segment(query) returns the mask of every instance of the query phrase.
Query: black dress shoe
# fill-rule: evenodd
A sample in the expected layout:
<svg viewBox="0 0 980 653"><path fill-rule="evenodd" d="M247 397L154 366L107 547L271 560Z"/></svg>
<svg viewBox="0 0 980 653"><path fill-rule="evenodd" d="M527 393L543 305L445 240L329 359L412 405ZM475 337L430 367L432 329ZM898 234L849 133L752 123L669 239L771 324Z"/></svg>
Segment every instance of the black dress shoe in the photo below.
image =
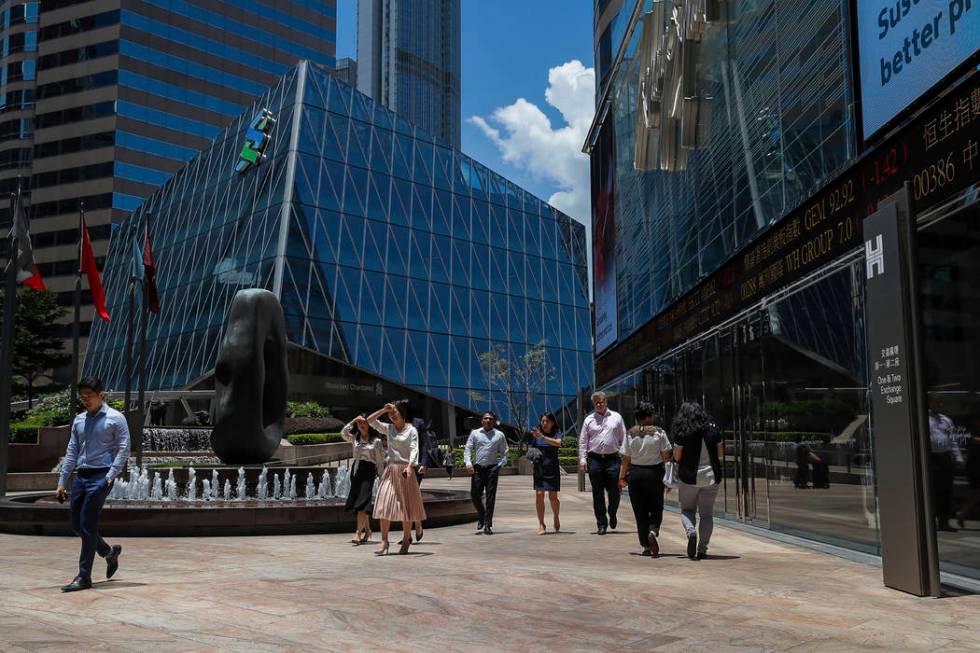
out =
<svg viewBox="0 0 980 653"><path fill-rule="evenodd" d="M650 557L653 555L650 550L644 549L640 554L641 556L646 557Z"/></svg>
<svg viewBox="0 0 980 653"><path fill-rule="evenodd" d="M597 534L600 535L605 535L607 531L607 527L605 526L598 526L597 530Z"/></svg>
<svg viewBox="0 0 980 653"><path fill-rule="evenodd" d="M111 579L118 569L119 564L118 559L122 549L122 545L112 545L110 554L105 558L107 564L106 575L106 579Z"/></svg>
<svg viewBox="0 0 980 653"><path fill-rule="evenodd" d="M483 522L478 522L477 524L476 531L479 532L483 531L485 526Z"/></svg>
<svg viewBox="0 0 980 653"><path fill-rule="evenodd" d="M485 535L493 535L493 533L492 529L490 525L486 525L483 531Z"/></svg>
<svg viewBox="0 0 980 653"><path fill-rule="evenodd" d="M614 530L618 527L617 526L618 523L616 515L610 515L609 518L609 528L610 528Z"/></svg>
<svg viewBox="0 0 980 653"><path fill-rule="evenodd" d="M84 578L78 575L71 583L61 588L62 592L71 592L89 589L92 587L92 583L91 578Z"/></svg>
<svg viewBox="0 0 980 653"><path fill-rule="evenodd" d="M689 536L688 535L687 553L688 558L692 560L696 560L697 550L697 534L693 534Z"/></svg>
<svg viewBox="0 0 980 653"><path fill-rule="evenodd" d="M707 558L707 554L706 551L698 551L696 555L696 559L699 560L703 560Z"/></svg>

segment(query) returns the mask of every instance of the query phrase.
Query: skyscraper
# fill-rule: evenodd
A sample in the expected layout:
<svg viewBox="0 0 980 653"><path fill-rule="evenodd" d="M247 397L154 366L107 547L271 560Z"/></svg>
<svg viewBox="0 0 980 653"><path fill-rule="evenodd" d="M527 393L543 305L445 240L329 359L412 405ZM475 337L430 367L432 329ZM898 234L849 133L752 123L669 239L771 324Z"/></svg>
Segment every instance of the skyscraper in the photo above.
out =
<svg viewBox="0 0 980 653"><path fill-rule="evenodd" d="M455 148L460 148L461 115L460 110L460 0L359 0L358 15L358 89L426 131Z"/></svg>
<svg viewBox="0 0 980 653"><path fill-rule="evenodd" d="M97 256L105 255L111 223L123 221L146 197L163 184L299 59L308 59L327 66L334 66L336 0L295 0L272 3L250 0L191 2L183 0L109 1L48 0L10 5L2 14L2 54L0 82L0 110L6 114L0 125L0 192L13 190L18 177L29 178L31 230L35 238L35 252L46 283L63 305L71 305L76 266L77 216L82 200ZM93 309L83 296L82 335L88 334ZM0 226L9 226L9 207L0 209Z"/></svg>

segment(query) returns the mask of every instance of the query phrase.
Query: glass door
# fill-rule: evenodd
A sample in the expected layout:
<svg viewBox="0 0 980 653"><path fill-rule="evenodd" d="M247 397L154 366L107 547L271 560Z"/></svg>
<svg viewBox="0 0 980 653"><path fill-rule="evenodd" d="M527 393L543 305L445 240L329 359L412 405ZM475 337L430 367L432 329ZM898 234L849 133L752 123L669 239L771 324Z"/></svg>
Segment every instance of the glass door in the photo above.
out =
<svg viewBox="0 0 980 653"><path fill-rule="evenodd" d="M722 491L725 513L744 522L767 527L769 523L768 481L769 465L766 432L763 414L765 391L761 343L762 321L758 315L754 315L717 336L717 362L705 376L715 397L713 402L706 395L705 404L723 434L725 445L722 464L724 478Z"/></svg>

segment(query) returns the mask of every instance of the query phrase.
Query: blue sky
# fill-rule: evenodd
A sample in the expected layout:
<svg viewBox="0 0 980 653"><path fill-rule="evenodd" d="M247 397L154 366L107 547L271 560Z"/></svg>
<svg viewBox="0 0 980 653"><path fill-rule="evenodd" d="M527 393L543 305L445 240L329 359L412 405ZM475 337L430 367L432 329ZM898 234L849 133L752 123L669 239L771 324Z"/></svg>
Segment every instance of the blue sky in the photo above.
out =
<svg viewBox="0 0 980 653"><path fill-rule="evenodd" d="M462 151L583 221L588 219L587 159L578 153L592 112L592 3L588 0L462 0ZM338 0L337 57L356 56L356 0ZM544 94L551 87L551 104ZM576 60L583 66L571 65Z"/></svg>

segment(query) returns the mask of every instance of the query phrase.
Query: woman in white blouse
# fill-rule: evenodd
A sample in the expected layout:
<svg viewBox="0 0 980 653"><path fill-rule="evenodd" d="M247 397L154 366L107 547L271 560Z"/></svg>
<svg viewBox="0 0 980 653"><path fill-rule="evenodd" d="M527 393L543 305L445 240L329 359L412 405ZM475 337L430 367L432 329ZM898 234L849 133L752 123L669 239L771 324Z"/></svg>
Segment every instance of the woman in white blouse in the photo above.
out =
<svg viewBox="0 0 980 653"><path fill-rule="evenodd" d="M664 430L655 425L656 418L652 404L640 401L634 414L637 424L627 432L619 453L623 456L620 468L619 486L621 490L628 483L630 500L636 521L639 540L643 550L641 555L656 557L659 553L658 536L663 517L664 503L664 484L665 464L669 459L672 446Z"/></svg>
<svg viewBox="0 0 980 653"><path fill-rule="evenodd" d="M370 519L370 509L374 484L383 467L383 452L384 444L382 438L371 430L365 417L360 415L346 425L341 432L342 439L352 444L354 464L351 475L350 489L345 506L346 511L356 513L357 525L352 543L356 545L368 542L371 536Z"/></svg>
<svg viewBox="0 0 980 653"><path fill-rule="evenodd" d="M388 404L366 418L370 426L387 436L388 463L381 480L372 515L381 522L382 544L375 554L386 555L389 548L388 534L391 521L402 521L403 533L399 554L407 554L411 541L410 531L413 521L420 522L426 518L422 497L414 472L419 460L419 438L417 430L411 424L410 402L405 399ZM390 422L381 422L378 418L386 414Z"/></svg>

